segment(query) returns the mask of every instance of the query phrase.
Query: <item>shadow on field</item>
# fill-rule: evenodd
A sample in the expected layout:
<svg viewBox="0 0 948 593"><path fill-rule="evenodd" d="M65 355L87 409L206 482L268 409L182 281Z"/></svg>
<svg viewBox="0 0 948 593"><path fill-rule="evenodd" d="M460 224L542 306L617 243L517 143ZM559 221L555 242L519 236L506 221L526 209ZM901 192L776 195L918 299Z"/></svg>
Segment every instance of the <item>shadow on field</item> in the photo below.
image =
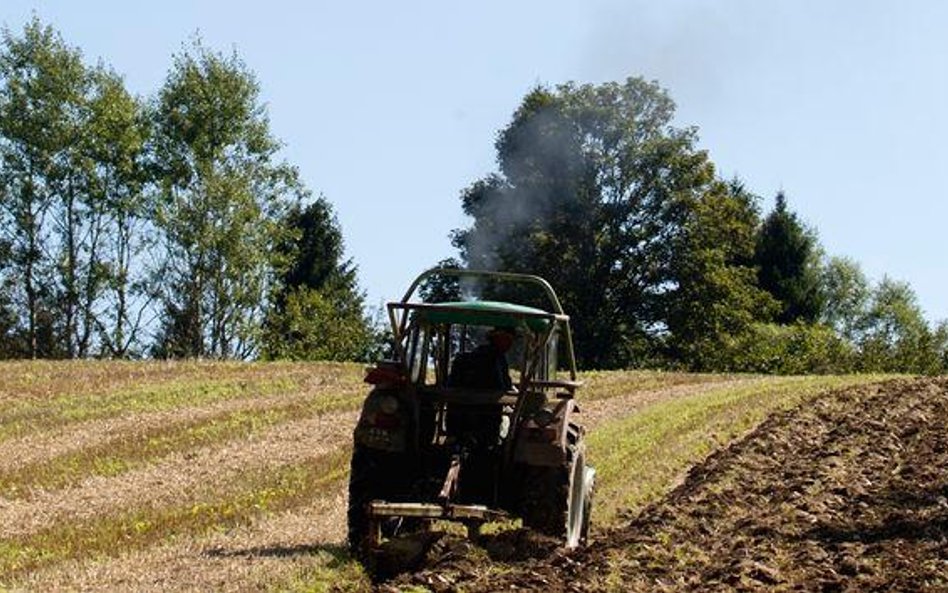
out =
<svg viewBox="0 0 948 593"><path fill-rule="evenodd" d="M310 544L286 546L277 545L271 546L258 546L240 549L228 549L217 547L203 551L204 556L219 558L244 557L269 557L284 558L296 556L324 554L329 555L332 559L332 565L344 563L351 558L346 547L338 544Z"/></svg>

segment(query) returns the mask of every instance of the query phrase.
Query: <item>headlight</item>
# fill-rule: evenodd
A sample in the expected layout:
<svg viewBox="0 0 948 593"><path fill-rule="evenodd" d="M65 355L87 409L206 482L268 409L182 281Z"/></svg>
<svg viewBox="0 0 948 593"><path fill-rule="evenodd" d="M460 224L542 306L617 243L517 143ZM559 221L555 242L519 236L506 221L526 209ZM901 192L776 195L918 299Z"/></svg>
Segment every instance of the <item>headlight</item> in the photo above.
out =
<svg viewBox="0 0 948 593"><path fill-rule="evenodd" d="M555 415L552 411L545 408L543 408L534 413L533 417L533 421L541 428L545 427L551 423L555 419Z"/></svg>
<svg viewBox="0 0 948 593"><path fill-rule="evenodd" d="M396 397L389 395L381 397L379 401L379 410L385 414L394 414L399 409L399 401Z"/></svg>

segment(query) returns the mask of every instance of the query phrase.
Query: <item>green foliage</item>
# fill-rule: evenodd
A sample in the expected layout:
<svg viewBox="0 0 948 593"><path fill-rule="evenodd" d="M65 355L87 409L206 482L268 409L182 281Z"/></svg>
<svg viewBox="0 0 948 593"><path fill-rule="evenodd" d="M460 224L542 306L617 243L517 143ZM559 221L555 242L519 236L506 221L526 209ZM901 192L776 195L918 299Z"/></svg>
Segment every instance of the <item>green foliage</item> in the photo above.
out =
<svg viewBox="0 0 948 593"><path fill-rule="evenodd" d="M51 311L56 303L53 281L56 265L51 226L56 213L51 211L61 197L69 179L87 78L78 50L68 47L57 33L34 18L19 38L6 28L3 32L3 46L0 52L0 203L0 227L11 252L9 275L22 279L14 284L15 296L23 313L22 326L26 356L54 356L61 353L55 338L64 328L55 326Z"/></svg>
<svg viewBox="0 0 948 593"><path fill-rule="evenodd" d="M865 328L871 295L871 286L858 263L848 258L840 257L833 257L823 266L821 274L821 289L824 295L825 304L821 318L822 322L834 328L838 334L853 343L857 342Z"/></svg>
<svg viewBox="0 0 948 593"><path fill-rule="evenodd" d="M804 323L799 321L790 325L781 325L770 323L758 323L751 326L750 330L729 343L719 352L714 364L715 368L739 372L746 372L789 375L814 374L843 374L853 371L857 360L857 353L854 347L825 325Z"/></svg>
<svg viewBox="0 0 948 593"><path fill-rule="evenodd" d="M296 360L350 360L367 358L373 349L375 336L363 312L364 297L357 286L356 269L350 260L343 260L344 252L341 230L329 204L320 198L304 208L298 204L291 206L283 219L281 227L286 232L277 247L277 253L285 269L271 299L263 338L265 355L270 358L288 358Z"/></svg>
<svg viewBox="0 0 948 593"><path fill-rule="evenodd" d="M834 329L837 335L849 345L853 352L850 365L845 368L867 372L894 372L928 374L936 374L948 371L948 323L943 321L932 326L927 321L909 284L885 278L875 287L869 282L858 263L846 258L830 258L821 270L821 289L826 299L821 321Z"/></svg>
<svg viewBox="0 0 948 593"><path fill-rule="evenodd" d="M0 357L133 357L147 353L145 330L158 332L150 353L163 357L278 357L336 359L376 357L387 339L383 323L366 320L354 264L344 258L343 235L326 199L311 201L294 168L276 159L280 144L272 137L256 79L239 57L210 51L197 40L182 49L157 95L147 102L129 94L121 77L104 65L91 66L50 27L33 18L18 34L4 28L0 45ZM440 264L539 273L554 284L573 319L579 364L584 367L671 366L702 370L736 369L783 373L859 370L934 373L948 371L948 323L928 325L909 286L885 279L874 288L853 260L832 257L823 266L815 234L803 226L780 194L773 212L760 224L756 197L736 182L722 183L706 153L696 148L696 129L673 127L674 102L657 84L632 77L621 84L540 86L528 93L496 141L499 171L468 186L460 198L472 226L452 232L462 260L444 259ZM470 286L436 279L420 287L424 300L454 300ZM510 294L488 285L481 296L515 298L544 307L529 294Z"/></svg>
<svg viewBox="0 0 948 593"><path fill-rule="evenodd" d="M672 359L683 363L693 370L724 370L719 357L729 344L747 334L755 320L765 317L777 306L770 295L756 287L754 270L748 263L753 253L754 231L757 219L756 198L750 194L736 180L728 184L714 183L694 207L692 218L683 237L683 244L673 252L672 262L678 288L669 306L668 323Z"/></svg>
<svg viewBox="0 0 948 593"><path fill-rule="evenodd" d="M342 319L363 304L351 262L342 262L342 239L327 203L320 199L287 223L286 206L307 195L295 169L275 159L281 145L272 137L255 78L238 57L211 52L197 38L180 52L156 97L147 103L129 94L120 76L104 65L86 66L78 49L67 46L58 33L35 18L18 35L4 29L0 54L0 325L1 357L131 357L146 352L144 329L159 331L151 350L154 356L244 358L259 354L265 314L285 307L285 294L300 287L322 290L325 302L339 304ZM296 230L303 239L288 237Z"/></svg>
<svg viewBox="0 0 948 593"><path fill-rule="evenodd" d="M98 301L101 312L94 320L100 342L100 351L112 357L126 357L136 353L142 328L142 317L151 302L148 286L150 268L143 262L155 254L154 224L151 217L154 207L148 188L153 180L145 162L152 128L143 102L130 94L117 74L100 66L93 74L93 89L88 108L90 113L83 136L84 156L88 172L88 191L95 206L95 231L89 238L90 263L84 310L87 317L93 314L93 302ZM88 334L81 340L85 345L80 355L90 354Z"/></svg>
<svg viewBox="0 0 948 593"><path fill-rule="evenodd" d="M339 361L361 359L372 346L373 336L366 323L361 307L347 298L345 294L334 292L327 292L300 286L286 294L285 310L268 327L266 338L267 356L274 359L283 358L294 360L335 360Z"/></svg>
<svg viewBox="0 0 948 593"><path fill-rule="evenodd" d="M659 85L632 78L621 84L585 85L564 84L553 90L538 88L529 93L496 143L501 174L489 176L468 188L462 196L463 210L475 220L470 228L454 232L454 240L467 266L537 273L552 282L575 322L578 362L584 368L604 368L645 363L664 355L669 330L672 355L700 367L700 354L727 332L740 330L754 315L746 312L765 305L747 263L756 214L752 202L715 179L714 169L705 152L695 149L696 131L671 126L675 105ZM697 322L693 310L715 310L714 318Z"/></svg>
<svg viewBox="0 0 948 593"><path fill-rule="evenodd" d="M862 357L860 364L861 370L937 374L948 370L945 365L945 353L948 349L948 338L945 322L939 324L934 330L930 329L918 304L914 292L908 284L884 278L873 292L871 301L864 323L865 330L860 342Z"/></svg>
<svg viewBox="0 0 948 593"><path fill-rule="evenodd" d="M419 293L423 302L430 303L458 301L462 299L462 293L460 281L457 277L434 275L425 280L419 288ZM437 263L436 267L443 269L459 269L463 266L456 258L446 258Z"/></svg>
<svg viewBox="0 0 948 593"><path fill-rule="evenodd" d="M273 162L279 145L270 135L256 80L237 55L225 56L209 51L197 40L178 57L159 94L155 116L155 165L159 172L161 193L156 216L167 251L162 292L166 320L154 353L161 356L201 356L246 358L257 352L260 327L273 266L270 257L279 238L278 218L285 199L302 193L295 169Z"/></svg>
<svg viewBox="0 0 948 593"><path fill-rule="evenodd" d="M820 283L818 262L819 252L815 234L807 230L794 213L788 210L785 196L782 192L777 195L775 209L764 219L758 235L754 258L758 271L759 284L782 304L775 320L781 323L790 323L800 320L814 323L821 315L823 304Z"/></svg>
<svg viewBox="0 0 948 593"><path fill-rule="evenodd" d="M313 289L335 287L356 291L356 270L351 260L344 260L344 245L341 229L329 203L324 198L319 198L304 208L299 204L291 205L280 225L288 231L278 249L285 258L286 270L282 275L282 286L290 288L305 287Z"/></svg>
<svg viewBox="0 0 948 593"><path fill-rule="evenodd" d="M140 326L143 292L134 285L139 281L130 271L130 260L139 250L138 230L123 213L123 205L130 200L141 200L143 180L140 166L146 132L140 103L126 92L121 79L103 66L86 67L78 50L67 46L56 32L34 18L18 36L5 29L0 56L0 218L4 224L0 243L8 249L8 266L0 265L0 283L11 301L8 332L12 338L6 356L84 357L107 350L111 355L125 355ZM119 294L116 333L110 328L107 290ZM116 334L124 345L114 347Z"/></svg>

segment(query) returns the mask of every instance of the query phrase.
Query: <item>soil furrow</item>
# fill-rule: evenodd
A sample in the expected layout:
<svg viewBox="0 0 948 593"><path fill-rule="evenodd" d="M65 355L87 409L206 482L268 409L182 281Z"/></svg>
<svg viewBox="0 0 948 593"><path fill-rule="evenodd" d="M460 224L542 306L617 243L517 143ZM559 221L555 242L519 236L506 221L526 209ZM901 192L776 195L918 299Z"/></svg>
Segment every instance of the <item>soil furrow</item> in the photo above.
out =
<svg viewBox="0 0 948 593"><path fill-rule="evenodd" d="M422 572L401 577L398 584L433 585L436 591L546 590L553 591L948 591L948 457L948 380L897 380L878 386L855 387L833 393L765 421L747 437L712 456L691 471L684 483L663 499L645 509L624 526L598 535L592 546L570 554L556 552L531 560L503 563L485 569L455 558Z"/></svg>

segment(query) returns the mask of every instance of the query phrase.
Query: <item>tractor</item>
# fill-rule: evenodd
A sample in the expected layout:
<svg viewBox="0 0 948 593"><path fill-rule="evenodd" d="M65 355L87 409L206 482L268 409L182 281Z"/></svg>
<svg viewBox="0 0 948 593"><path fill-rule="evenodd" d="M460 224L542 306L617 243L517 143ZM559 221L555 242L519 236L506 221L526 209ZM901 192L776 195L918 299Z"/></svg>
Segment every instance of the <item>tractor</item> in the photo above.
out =
<svg viewBox="0 0 948 593"><path fill-rule="evenodd" d="M436 520L465 524L470 537L476 538L483 523L504 519L520 519L524 527L560 539L565 547L574 548L587 541L595 472L586 462L584 430L577 420L579 409L574 397L581 384L577 377L569 320L550 284L538 276L488 271L436 268L425 272L416 278L401 301L388 303L387 308L394 339L392 357L367 369L366 382L372 385L355 428L348 498L348 543L354 555L366 562L379 554L382 544L409 533L426 531ZM545 303L545 309L509 302L473 299L422 303L414 293L427 282L447 280L509 287L508 292L533 293L530 303Z"/></svg>

